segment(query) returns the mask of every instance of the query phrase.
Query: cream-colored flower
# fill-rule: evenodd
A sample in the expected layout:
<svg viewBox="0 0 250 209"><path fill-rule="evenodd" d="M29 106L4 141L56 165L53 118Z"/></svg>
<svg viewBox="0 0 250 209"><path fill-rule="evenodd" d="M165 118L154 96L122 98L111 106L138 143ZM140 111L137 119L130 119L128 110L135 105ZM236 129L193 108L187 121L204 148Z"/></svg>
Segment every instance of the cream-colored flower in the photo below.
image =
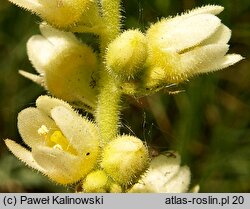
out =
<svg viewBox="0 0 250 209"><path fill-rule="evenodd" d="M44 86L52 95L64 100L80 106L87 105L93 109L96 104L95 74L98 65L96 56L92 49L78 40L71 32L63 32L53 28L49 25L42 23L40 27L42 35L35 35L31 37L27 43L27 49L29 58L35 68L40 75L39 76L22 71L19 72L24 76Z"/></svg>
<svg viewBox="0 0 250 209"><path fill-rule="evenodd" d="M51 24L60 27L67 27L79 21L81 17L89 8L89 6L93 0L9 0L9 1L18 6L28 10L38 15L45 20Z"/></svg>
<svg viewBox="0 0 250 209"><path fill-rule="evenodd" d="M196 74L205 73L222 69L234 64L243 59L242 55L236 54L226 54L229 48L228 42L231 36L231 30L223 24L219 18L215 16L223 10L223 7L210 5L195 9L185 14L172 18L164 19L150 27L147 32L149 55L147 62L148 70L145 77L145 81L148 86L152 86L163 83L167 84L172 83L177 83L187 79Z"/></svg>
<svg viewBox="0 0 250 209"><path fill-rule="evenodd" d="M99 152L99 145L98 132L97 128L93 123L82 117L72 109L70 105L60 100L46 96L41 96L37 99L36 104L37 108L27 108L20 112L18 116L18 128L22 138L31 151L25 148L13 141L8 139L4 141L13 154L29 166L43 173L53 180L59 183L64 184L74 183L87 175L94 167L96 165Z"/></svg>
<svg viewBox="0 0 250 209"><path fill-rule="evenodd" d="M170 151L153 158L148 171L140 181L131 188L128 192L137 193L148 193L146 192L155 193L176 193L187 192L189 187L190 181L191 176L189 168L186 166L180 166L181 160L180 156L176 152Z"/></svg>

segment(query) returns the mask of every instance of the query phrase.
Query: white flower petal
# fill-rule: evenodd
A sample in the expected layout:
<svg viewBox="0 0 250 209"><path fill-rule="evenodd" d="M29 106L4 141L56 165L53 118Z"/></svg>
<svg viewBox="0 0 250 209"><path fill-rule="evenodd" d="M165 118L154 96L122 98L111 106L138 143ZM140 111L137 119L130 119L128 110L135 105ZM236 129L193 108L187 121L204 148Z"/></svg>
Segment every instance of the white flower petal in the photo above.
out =
<svg viewBox="0 0 250 209"><path fill-rule="evenodd" d="M33 147L39 145L46 145L46 143L45 139L43 135L39 135L38 130L42 125L45 125L48 129L53 131L58 130L58 128L52 119L50 118L44 113L35 108L27 108L23 110L18 114L18 128L21 136L24 141L29 147Z"/></svg>
<svg viewBox="0 0 250 209"><path fill-rule="evenodd" d="M64 48L68 45L73 43L79 44L79 42L75 36L70 32L66 32L58 30L49 25L45 24L47 23L43 23L41 24L40 25L40 30L42 34L46 39L49 42L56 47L61 48L61 47Z"/></svg>
<svg viewBox="0 0 250 209"><path fill-rule="evenodd" d="M206 40L201 43L201 45L216 44L227 44L231 37L231 30L226 26L222 24L215 33Z"/></svg>
<svg viewBox="0 0 250 209"><path fill-rule="evenodd" d="M55 52L55 47L46 39L43 36L39 35L34 35L28 40L27 45L27 51L29 59L37 71L42 74L44 73L45 69L44 69L53 56Z"/></svg>
<svg viewBox="0 0 250 209"><path fill-rule="evenodd" d="M42 86L44 86L44 80L43 76L38 75L34 74L21 70L19 70L19 74L20 74L26 78L27 78L38 84Z"/></svg>
<svg viewBox="0 0 250 209"><path fill-rule="evenodd" d="M192 16L182 20L176 23L171 23L171 19L167 21L163 21L155 26L159 28L156 32L149 29L148 37L152 43L150 44L154 44L169 51L180 52L189 48L196 46L209 37L216 31L221 24L220 19L213 15L209 14L201 14Z"/></svg>
<svg viewBox="0 0 250 209"><path fill-rule="evenodd" d="M169 19L169 23L176 24L179 22L183 21L183 20L188 18L189 17L202 14L206 14L217 15L223 11L224 9L224 7L216 5L205 5L207 6L198 7L196 8L181 14L182 15L178 15L173 18Z"/></svg>
<svg viewBox="0 0 250 209"><path fill-rule="evenodd" d="M85 158L76 156L59 149L46 147L41 147L39 146L32 150L32 154L37 163L46 170L46 174L52 179L59 183L64 184L73 183L79 180L87 174L94 167L95 163L95 162L91 161L89 162L87 157Z"/></svg>
<svg viewBox="0 0 250 209"><path fill-rule="evenodd" d="M181 160L180 155L175 152L171 151L170 151L153 158L153 159L151 162L150 169L151 169L164 176L165 181L167 181L174 175L178 172L180 165Z"/></svg>
<svg viewBox="0 0 250 209"><path fill-rule="evenodd" d="M181 160L179 155L175 152L169 152L164 155L160 155L153 159L150 166L148 173L143 181L147 184L149 183L156 193L157 192L161 192L161 190L162 186L168 182L178 171L180 167L180 164Z"/></svg>
<svg viewBox="0 0 250 209"><path fill-rule="evenodd" d="M237 54L227 54L227 55L219 59L215 60L209 65L205 68L201 68L199 71L199 73L204 73L211 72L223 69L230 66L235 64L243 59L244 59L241 55Z"/></svg>
<svg viewBox="0 0 250 209"><path fill-rule="evenodd" d="M40 28L42 35L35 35L30 38L27 43L27 50L29 58L33 65L39 73L43 73L47 70L54 70L49 68L53 67L51 66L53 65L49 65L53 60L54 57L58 57L60 53L62 53L67 49L74 47L79 48L79 44L81 44L73 34L69 32L64 32L56 29L44 23L42 23L41 25L40 23Z"/></svg>
<svg viewBox="0 0 250 209"><path fill-rule="evenodd" d="M245 58L238 54L228 54L223 58L223 62L221 64L220 69L225 68L234 64L244 59Z"/></svg>
<svg viewBox="0 0 250 209"><path fill-rule="evenodd" d="M37 170L43 173L45 173L45 171L42 167L37 164L32 155L31 152L26 149L15 142L9 139L6 139L5 142L6 145L13 154L19 159L24 162L24 163L32 168Z"/></svg>
<svg viewBox="0 0 250 209"><path fill-rule="evenodd" d="M168 184L171 184L172 179L179 173L180 169L180 162L181 160L179 155L175 152L170 151L164 154L160 155L156 157L151 161L150 166L147 173L145 175L139 182L139 183L135 184L129 192L154 192L158 193L165 192L166 188ZM176 190L178 189L177 187Z"/></svg>
<svg viewBox="0 0 250 209"><path fill-rule="evenodd" d="M208 5L200 7L199 7L191 10L187 13L182 16L187 16L201 14L211 14L216 15L220 13L224 10L224 7L216 5Z"/></svg>
<svg viewBox="0 0 250 209"><path fill-rule="evenodd" d="M73 110L70 105L62 100L45 95L41 96L39 96L36 101L36 105L38 109L42 111L51 117L51 110L57 106L62 106L71 111L73 111Z"/></svg>
<svg viewBox="0 0 250 209"><path fill-rule="evenodd" d="M221 59L227 52L229 48L229 46L225 44L211 44L205 46L197 47L192 50L185 53L181 54L181 58L182 68L183 69L192 75L201 72L203 68L204 69L210 68L213 64L216 59Z"/></svg>
<svg viewBox="0 0 250 209"><path fill-rule="evenodd" d="M187 192L190 182L191 176L190 169L186 166L184 166L180 168L178 173L168 182L160 189L162 191L160 192L173 193L180 193Z"/></svg>
<svg viewBox="0 0 250 209"><path fill-rule="evenodd" d="M38 0L8 0L11 2L14 4L15 4L25 9L32 10L34 11L41 6Z"/></svg>
<svg viewBox="0 0 250 209"><path fill-rule="evenodd" d="M81 153L88 152L92 152L92 150L96 150L99 145L99 137L97 128L95 125L72 110L67 109L62 106L58 106L60 107L55 107L51 112L52 117L65 136L69 141L72 146Z"/></svg>

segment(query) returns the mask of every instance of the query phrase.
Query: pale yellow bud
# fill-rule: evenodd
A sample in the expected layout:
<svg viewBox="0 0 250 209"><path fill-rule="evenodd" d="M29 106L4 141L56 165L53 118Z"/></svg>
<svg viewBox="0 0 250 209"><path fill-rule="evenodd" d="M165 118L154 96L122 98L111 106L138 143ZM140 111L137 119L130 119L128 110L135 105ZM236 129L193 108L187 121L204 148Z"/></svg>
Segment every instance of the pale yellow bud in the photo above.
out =
<svg viewBox="0 0 250 209"><path fill-rule="evenodd" d="M120 136L106 145L104 149L102 159L101 166L108 175L116 182L126 187L127 186L137 181L141 174L144 173L148 166L149 158L147 147L143 143L140 139L132 136L124 135L125 136Z"/></svg>
<svg viewBox="0 0 250 209"><path fill-rule="evenodd" d="M129 30L124 32L119 36L115 40L109 44L106 54L106 63L107 67L111 74L124 80L135 77L137 73L141 71L145 62L147 55L147 48L146 39L144 35L140 31L136 30Z"/></svg>
<svg viewBox="0 0 250 209"><path fill-rule="evenodd" d="M87 175L82 184L83 190L84 192L93 193L104 193L109 192L114 193L118 193L122 192L122 190L121 186L117 184L102 170L95 170Z"/></svg>
<svg viewBox="0 0 250 209"><path fill-rule="evenodd" d="M92 0L9 0L9 1L18 6L28 10L38 15L43 19L49 23L55 26L64 28L70 26L79 21L82 15L89 9L89 5L91 4Z"/></svg>

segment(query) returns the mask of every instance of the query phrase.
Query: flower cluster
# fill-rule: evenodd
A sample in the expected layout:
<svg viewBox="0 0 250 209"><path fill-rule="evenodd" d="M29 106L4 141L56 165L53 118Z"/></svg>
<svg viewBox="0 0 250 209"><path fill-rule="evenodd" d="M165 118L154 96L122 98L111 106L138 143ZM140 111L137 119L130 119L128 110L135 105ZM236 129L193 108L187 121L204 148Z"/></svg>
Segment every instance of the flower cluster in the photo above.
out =
<svg viewBox="0 0 250 209"><path fill-rule="evenodd" d="M231 30L221 22L219 18L215 16L224 9L220 6L205 6L191 11L185 14L176 17L163 19L157 23L151 25L144 35L136 30L129 30L124 32L111 43L107 49L106 62L110 73L116 77L120 77L128 82L123 87L125 93L132 94L149 94L156 90L157 91L170 84L177 84L190 78L195 75L220 70L236 63L243 59L241 55L237 54L226 54L229 48L228 42L231 36Z"/></svg>
<svg viewBox="0 0 250 209"><path fill-rule="evenodd" d="M143 144L141 140L133 136L124 135L118 137L104 146L103 150L100 149L100 139L97 126L86 118L81 116L67 103L61 100L47 96L40 96L36 102L36 108L31 107L25 109L18 114L18 129L28 149L9 139L4 140L11 152L30 167L39 171L54 181L61 184L72 184L82 179L82 187L84 192L120 192L128 190L128 192L183 192L187 191L190 181L190 172L188 167L180 167L180 156L176 153L170 152L157 156L151 161L150 166L146 174L143 172L148 168L149 158L147 147ZM136 183L142 174L144 175L140 182Z"/></svg>
<svg viewBox="0 0 250 209"><path fill-rule="evenodd" d="M12 153L29 166L41 172L55 182L66 185L76 183L80 183L82 192L187 192L190 182L190 169L186 166L181 166L180 156L177 152L169 151L152 158L150 158L147 145L137 137L123 134L119 132L120 99L122 95L127 94L135 96L152 94L171 84L177 84L199 74L220 70L236 63L243 59L242 55L234 54L227 54L229 47L228 43L231 36L231 32L216 15L224 9L220 6L206 6L198 8L176 17L165 18L149 27L147 31L143 32L137 29L121 31L120 1L116 0L107 1L87 0L9 0L9 1L34 13L41 17L45 21L40 24L41 35L34 35L27 42L28 57L38 74L32 74L25 71L19 71L22 75L43 86L53 97L47 96L40 96L36 101L36 106L25 109L18 114L18 130L28 148L25 148L10 139L6 139L5 143ZM99 50L95 50L77 38L74 32L87 33L93 33L99 36L100 42ZM73 108L80 108L93 114L94 119L90 120L79 113Z"/></svg>
<svg viewBox="0 0 250 209"><path fill-rule="evenodd" d="M9 139L5 140L6 145L12 152L15 155L29 166L43 173L56 182L62 184L72 184L84 178L83 189L88 192L117 191L122 191L122 188L126 188L135 182L145 170L148 165L148 152L146 146L136 137L125 135L118 137L106 145L102 152L100 149L100 139L98 130L96 125L80 115L72 109L70 105L61 100L47 96L40 96L36 102L36 108L27 108L20 112L18 116L18 129L24 141L30 150L23 147ZM93 179L92 175L99 177L100 173L106 177L103 181L103 176ZM95 181L101 177L99 184Z"/></svg>

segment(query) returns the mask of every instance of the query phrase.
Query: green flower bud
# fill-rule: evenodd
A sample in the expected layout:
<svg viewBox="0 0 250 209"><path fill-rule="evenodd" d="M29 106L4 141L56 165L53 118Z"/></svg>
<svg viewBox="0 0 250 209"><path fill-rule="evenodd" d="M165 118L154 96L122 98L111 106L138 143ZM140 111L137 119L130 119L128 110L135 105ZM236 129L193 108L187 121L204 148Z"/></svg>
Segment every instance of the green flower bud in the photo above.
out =
<svg viewBox="0 0 250 209"><path fill-rule="evenodd" d="M113 180L108 177L106 173L102 170L97 170L88 174L86 178L84 180L82 185L85 192L92 193L101 193L110 192L115 193L122 192L121 186L113 182Z"/></svg>
<svg viewBox="0 0 250 209"><path fill-rule="evenodd" d="M117 77L118 75L121 79L126 80L132 78L139 72L141 71L145 62L147 55L147 45L146 38L140 31L136 30L129 30L124 32L119 36L115 40L109 44L106 55L106 64L111 74Z"/></svg>
<svg viewBox="0 0 250 209"><path fill-rule="evenodd" d="M98 171L94 171L87 175L87 176L83 182L83 188L85 192L94 193L105 193L107 190L108 178L107 174L104 171L100 170L96 170Z"/></svg>
<svg viewBox="0 0 250 209"><path fill-rule="evenodd" d="M149 156L148 151L146 147L141 140L137 138L132 136L124 135L125 136L120 136L116 138L116 139L112 141L104 148L102 161L101 166L108 175L116 182L125 187L137 181L143 172L144 173L148 166L149 160Z"/></svg>
<svg viewBox="0 0 250 209"><path fill-rule="evenodd" d="M90 0L36 0L8 0L11 2L16 5L34 13L38 15L52 25L62 28L66 28L78 22L83 14L86 13L91 5L92 1Z"/></svg>
<svg viewBox="0 0 250 209"><path fill-rule="evenodd" d="M109 190L110 193L121 193L122 191L122 190L121 186L113 182L114 183L111 183Z"/></svg>

